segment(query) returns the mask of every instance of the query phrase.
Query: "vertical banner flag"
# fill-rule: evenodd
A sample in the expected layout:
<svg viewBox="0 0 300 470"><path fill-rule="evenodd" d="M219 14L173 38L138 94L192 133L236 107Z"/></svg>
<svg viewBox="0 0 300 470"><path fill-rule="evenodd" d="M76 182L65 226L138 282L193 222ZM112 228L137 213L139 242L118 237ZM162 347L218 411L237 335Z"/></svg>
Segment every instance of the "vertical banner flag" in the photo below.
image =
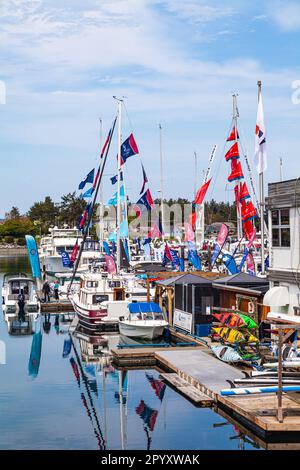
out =
<svg viewBox="0 0 300 470"><path fill-rule="evenodd" d="M195 238L195 234L193 228L190 223L186 223L188 222L184 223L184 227L185 233L184 242L193 242Z"/></svg>
<svg viewBox="0 0 300 470"><path fill-rule="evenodd" d="M266 133L263 108L262 96L260 92L259 97L257 117L255 136L255 164L258 174L263 173L267 168L266 140Z"/></svg>
<svg viewBox="0 0 300 470"><path fill-rule="evenodd" d="M230 275L236 274L240 271L239 270L236 265L236 263L233 256L230 254L223 254L222 259L222 261L227 269Z"/></svg>
<svg viewBox="0 0 300 470"><path fill-rule="evenodd" d="M112 256L110 255L106 255L106 254L104 255L105 261L107 268L109 274L116 274L117 270L116 269L116 265L114 260Z"/></svg>
<svg viewBox="0 0 300 470"><path fill-rule="evenodd" d="M253 256L249 251L247 258L246 257L246 262L248 274L255 275L255 264Z"/></svg>
<svg viewBox="0 0 300 470"><path fill-rule="evenodd" d="M191 262L196 269L197 270L202 270L202 266L201 261L199 257L197 252L195 243L191 242L188 242L188 258L189 262Z"/></svg>
<svg viewBox="0 0 300 470"><path fill-rule="evenodd" d="M211 178L201 186L196 194L194 203L198 205L201 205L203 202L208 189L211 182L212 178Z"/></svg>
<svg viewBox="0 0 300 470"><path fill-rule="evenodd" d="M34 237L30 235L26 235L25 238L31 267L32 275L32 276L37 278L41 278L40 262L38 252L36 241Z"/></svg>
<svg viewBox="0 0 300 470"><path fill-rule="evenodd" d="M67 251L65 250L64 249L61 253L61 255L63 267L71 268L73 265L72 261L71 263L70 257Z"/></svg>
<svg viewBox="0 0 300 470"><path fill-rule="evenodd" d="M222 224L222 225L219 232L212 256L211 263L212 267L213 267L219 256L223 247L228 236L228 231L229 233L228 227L226 224Z"/></svg>

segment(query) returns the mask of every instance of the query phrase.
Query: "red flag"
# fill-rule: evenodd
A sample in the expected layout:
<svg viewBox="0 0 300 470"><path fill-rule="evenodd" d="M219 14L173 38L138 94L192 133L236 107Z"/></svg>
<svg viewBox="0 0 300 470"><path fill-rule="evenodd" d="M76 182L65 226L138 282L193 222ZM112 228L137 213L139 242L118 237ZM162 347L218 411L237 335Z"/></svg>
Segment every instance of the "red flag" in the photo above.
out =
<svg viewBox="0 0 300 470"><path fill-rule="evenodd" d="M210 178L207 182L202 185L198 191L195 197L195 199L194 203L199 205L203 202L209 186L212 178Z"/></svg>
<svg viewBox="0 0 300 470"><path fill-rule="evenodd" d="M238 144L236 141L230 148L225 155L226 162L232 159L233 158L239 158L239 153Z"/></svg>
<svg viewBox="0 0 300 470"><path fill-rule="evenodd" d="M197 216L196 212L192 212L189 217L190 223L190 224L192 227L194 231L196 227Z"/></svg>
<svg viewBox="0 0 300 470"><path fill-rule="evenodd" d="M240 211L240 184L237 184L234 188L235 195L235 199L237 210Z"/></svg>
<svg viewBox="0 0 300 470"><path fill-rule="evenodd" d="M231 141L239 139L239 135L235 126L232 129L231 133L230 134L227 139L227 141Z"/></svg>
<svg viewBox="0 0 300 470"><path fill-rule="evenodd" d="M233 159L232 161L231 159L231 168L232 170L228 178L229 183L230 182L238 180L245 178L244 177L242 169L241 164L237 159Z"/></svg>
<svg viewBox="0 0 300 470"><path fill-rule="evenodd" d="M77 254L79 250L78 242L76 240L76 242L73 248L72 252L70 256L70 261L74 263L76 259L77 255Z"/></svg>
<svg viewBox="0 0 300 470"><path fill-rule="evenodd" d="M257 217L257 213L252 201L249 202L245 204L242 204L242 220L245 221L252 219L256 217Z"/></svg>
<svg viewBox="0 0 300 470"><path fill-rule="evenodd" d="M173 261L171 253L167 243L166 241L165 248L165 255L168 260L172 262Z"/></svg>
<svg viewBox="0 0 300 470"><path fill-rule="evenodd" d="M241 188L239 196L239 200L242 201L251 197L249 193L249 191L246 182L245 182L241 184Z"/></svg>

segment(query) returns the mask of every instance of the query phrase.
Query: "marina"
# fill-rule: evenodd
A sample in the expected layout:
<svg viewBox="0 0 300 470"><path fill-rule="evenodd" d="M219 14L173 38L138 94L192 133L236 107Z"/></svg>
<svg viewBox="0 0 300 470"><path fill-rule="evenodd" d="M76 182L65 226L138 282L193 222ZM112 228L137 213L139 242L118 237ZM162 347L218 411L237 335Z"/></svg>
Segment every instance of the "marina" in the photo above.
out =
<svg viewBox="0 0 300 470"><path fill-rule="evenodd" d="M300 33L300 5L296 0L259 2L207 0L102 0L50 2L46 0L6 0L0 9L2 69L0 80L0 151L2 155L2 181L0 187L0 455L7 455L8 465L13 451L25 451L24 456L43 450L60 453L60 462L72 466L71 450L78 464L120 464L131 469L140 464L165 465L185 462L210 468L210 460L219 466L264 463L276 455L263 450L300 450L300 186L297 132L300 91L295 44ZM293 465L292 452L281 460ZM15 454L23 465L21 452Z"/></svg>

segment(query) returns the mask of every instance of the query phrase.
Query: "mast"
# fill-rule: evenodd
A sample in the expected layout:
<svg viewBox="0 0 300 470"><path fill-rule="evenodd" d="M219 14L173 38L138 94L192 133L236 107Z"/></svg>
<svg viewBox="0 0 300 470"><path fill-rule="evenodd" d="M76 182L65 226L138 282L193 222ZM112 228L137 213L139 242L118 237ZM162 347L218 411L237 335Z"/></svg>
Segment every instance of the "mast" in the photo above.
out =
<svg viewBox="0 0 300 470"><path fill-rule="evenodd" d="M261 270L262 274L265 274L265 252L264 241L265 237L264 216L264 175L263 170L259 175L259 180L260 202L260 209L261 241ZM262 82L258 80L257 84L258 88L258 102L259 102L261 94Z"/></svg>
<svg viewBox="0 0 300 470"><path fill-rule="evenodd" d="M114 96L118 103L118 148L117 171L117 176L118 174L117 183L117 272L120 273L121 261L121 249L120 245L121 241L120 236L121 211L121 200L120 196L121 184L121 156L122 134L122 113L123 99L120 99Z"/></svg>
<svg viewBox="0 0 300 470"><path fill-rule="evenodd" d="M283 180L283 160L281 156L280 158L280 182L284 181Z"/></svg>
<svg viewBox="0 0 300 470"><path fill-rule="evenodd" d="M100 252L103 253L104 228L103 223L103 217L104 213L103 209L103 182L101 179L99 191L100 198L99 196L100 202L99 211L100 221L99 219L100 230L100 234L99 238L100 244ZM102 119L103 118L99 117L99 137L100 151L101 153L102 143Z"/></svg>
<svg viewBox="0 0 300 470"><path fill-rule="evenodd" d="M164 183L163 176L163 161L162 142L162 128L161 124L159 124L160 142L160 183L161 203L161 217L162 237L162 241L164 241L164 200L163 181Z"/></svg>
<svg viewBox="0 0 300 470"><path fill-rule="evenodd" d="M197 154L195 150L194 153L194 165L195 171L194 188L194 197L196 197L197 187L197 181L198 167Z"/></svg>
<svg viewBox="0 0 300 470"><path fill-rule="evenodd" d="M232 97L233 99L233 125L235 129L235 141L236 143L238 139L237 122L239 116L239 112L237 106L237 98L238 94L233 93ZM237 217L237 230L238 240L240 240L242 236L243 232L242 227L241 213L240 209L240 205L239 201L236 201ZM237 183L238 185L241 183Z"/></svg>

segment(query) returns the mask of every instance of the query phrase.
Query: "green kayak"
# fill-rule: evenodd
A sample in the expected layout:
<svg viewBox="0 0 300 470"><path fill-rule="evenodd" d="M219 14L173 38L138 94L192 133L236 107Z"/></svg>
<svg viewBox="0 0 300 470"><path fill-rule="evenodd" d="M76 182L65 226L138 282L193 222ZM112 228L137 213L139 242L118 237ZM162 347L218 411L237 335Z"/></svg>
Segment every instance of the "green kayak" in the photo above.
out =
<svg viewBox="0 0 300 470"><path fill-rule="evenodd" d="M246 324L248 329L254 329L258 328L258 326L254 320L247 316L243 314L239 313L238 312L238 316L243 320L244 320L245 324Z"/></svg>

